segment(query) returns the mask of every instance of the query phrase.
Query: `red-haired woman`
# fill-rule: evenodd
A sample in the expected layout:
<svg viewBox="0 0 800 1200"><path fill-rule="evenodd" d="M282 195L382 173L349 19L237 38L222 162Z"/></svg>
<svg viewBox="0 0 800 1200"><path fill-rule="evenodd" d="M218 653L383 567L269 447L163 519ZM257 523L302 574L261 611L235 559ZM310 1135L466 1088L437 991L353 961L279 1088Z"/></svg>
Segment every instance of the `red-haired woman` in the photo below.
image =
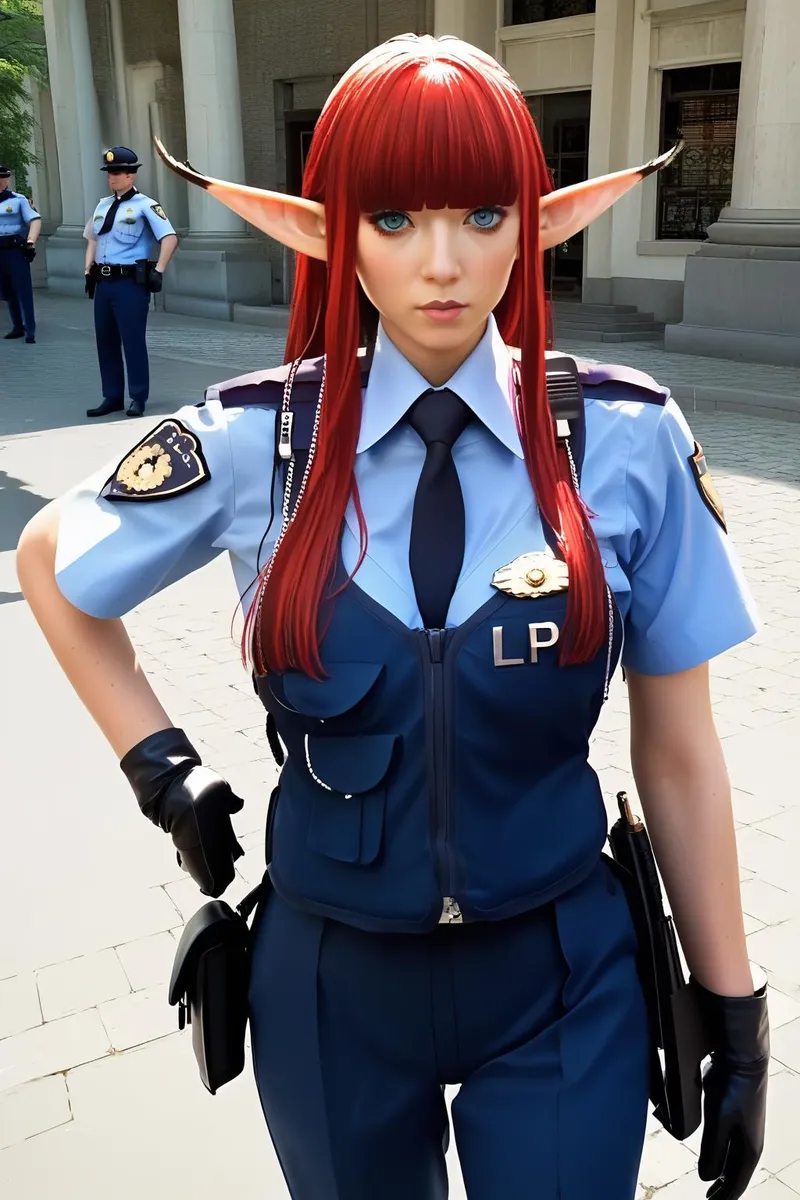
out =
<svg viewBox="0 0 800 1200"><path fill-rule="evenodd" d="M495 60L458 40L403 36L364 56L333 89L313 136L302 199L225 183L170 164L299 255L285 367L227 382L150 434L112 471L102 471L35 518L23 535L18 564L24 592L71 681L117 753L145 814L172 834L185 866L208 895L231 883L239 848L229 816L243 803L201 760L153 695L117 617L227 548L248 614L244 643L284 766L267 826L271 892L258 911L252 960L251 1017L255 1068L264 1114L295 1200L438 1200L446 1195L444 1085L461 1084L451 1112L469 1200L628 1200L635 1192L649 1090L646 1018L627 903L603 857L607 816L587 745L619 659L627 668L635 776L683 943L715 1032L700 1172L728 1200L744 1192L762 1148L767 1055L765 996L755 993L744 940L728 782L710 710L707 661L754 632L752 611L703 457L669 393L636 371L559 366L551 413L546 386L542 251L576 233L658 164L553 193L535 129L520 91Z"/></svg>

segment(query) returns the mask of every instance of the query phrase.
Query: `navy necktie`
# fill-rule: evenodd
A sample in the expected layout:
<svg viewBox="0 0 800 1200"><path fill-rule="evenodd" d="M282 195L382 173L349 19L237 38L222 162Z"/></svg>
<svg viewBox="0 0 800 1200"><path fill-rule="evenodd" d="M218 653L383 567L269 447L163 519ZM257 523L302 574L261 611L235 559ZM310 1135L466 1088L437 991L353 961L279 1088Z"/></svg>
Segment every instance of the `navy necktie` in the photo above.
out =
<svg viewBox="0 0 800 1200"><path fill-rule="evenodd" d="M98 232L98 236L108 233L112 228L117 211L122 201L121 197L117 196L107 211L101 227Z"/></svg>
<svg viewBox="0 0 800 1200"><path fill-rule="evenodd" d="M408 422L426 445L426 456L414 500L409 559L413 584L424 627L428 629L444 628L450 603L462 567L465 544L465 521L463 495L452 455L452 447L471 419L470 410L461 398L448 389L424 392L407 414Z"/></svg>

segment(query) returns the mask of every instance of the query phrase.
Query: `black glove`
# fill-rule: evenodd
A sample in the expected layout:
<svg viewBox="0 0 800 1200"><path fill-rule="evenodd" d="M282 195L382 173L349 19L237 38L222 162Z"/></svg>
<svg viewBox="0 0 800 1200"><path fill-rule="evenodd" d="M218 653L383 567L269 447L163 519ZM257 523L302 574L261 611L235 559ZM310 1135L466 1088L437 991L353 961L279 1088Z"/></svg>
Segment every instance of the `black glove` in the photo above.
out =
<svg viewBox="0 0 800 1200"><path fill-rule="evenodd" d="M151 294L155 294L161 292L163 285L163 274L155 268L151 268L148 275L147 286L148 290Z"/></svg>
<svg viewBox="0 0 800 1200"><path fill-rule="evenodd" d="M29 241L28 241L23 249L28 262L32 263L36 256L36 251L35 244Z"/></svg>
<svg viewBox="0 0 800 1200"><path fill-rule="evenodd" d="M143 813L155 824L171 835L178 854L178 862L192 877L204 894L218 897L234 879L234 861L245 853L236 839L229 815L242 809L243 802L220 776L205 767L183 731L174 727L152 734L136 745L121 759L120 766L131 785Z"/></svg>
<svg viewBox="0 0 800 1200"><path fill-rule="evenodd" d="M712 1045L711 1062L703 1074L704 1124L698 1170L700 1179L715 1182L706 1195L714 1200L736 1200L744 1194L759 1162L764 1144L768 1068L770 1051L766 986L752 996L737 998L719 996L699 987L706 1022Z"/></svg>
<svg viewBox="0 0 800 1200"><path fill-rule="evenodd" d="M96 279L95 274L91 271L85 272L85 294L92 300L94 297L96 286Z"/></svg>

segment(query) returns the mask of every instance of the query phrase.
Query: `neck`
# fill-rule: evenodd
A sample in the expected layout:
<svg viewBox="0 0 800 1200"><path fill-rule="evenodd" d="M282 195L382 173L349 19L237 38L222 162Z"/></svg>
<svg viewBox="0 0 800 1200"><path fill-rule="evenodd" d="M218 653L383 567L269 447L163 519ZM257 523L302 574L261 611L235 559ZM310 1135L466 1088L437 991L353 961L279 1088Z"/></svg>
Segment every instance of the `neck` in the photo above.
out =
<svg viewBox="0 0 800 1200"><path fill-rule="evenodd" d="M446 383L473 352L485 334L487 326L487 320L464 341L453 347L431 349L421 345L405 334L394 324L388 323L383 319L383 330L391 341L407 360L432 387L439 387Z"/></svg>

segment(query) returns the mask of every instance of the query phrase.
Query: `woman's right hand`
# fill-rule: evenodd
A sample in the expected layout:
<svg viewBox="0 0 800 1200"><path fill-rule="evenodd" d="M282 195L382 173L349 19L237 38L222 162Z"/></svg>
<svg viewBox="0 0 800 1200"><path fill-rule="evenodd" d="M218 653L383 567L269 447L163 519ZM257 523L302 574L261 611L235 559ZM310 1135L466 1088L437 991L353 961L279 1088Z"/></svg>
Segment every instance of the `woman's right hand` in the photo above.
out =
<svg viewBox="0 0 800 1200"><path fill-rule="evenodd" d="M182 730L170 727L149 735L124 755L119 764L131 785L143 812L150 820L172 836L180 865L190 874L205 895L220 896L234 879L234 863L244 852L235 835L229 815L243 808L243 800L234 794L226 781L205 766Z"/></svg>

